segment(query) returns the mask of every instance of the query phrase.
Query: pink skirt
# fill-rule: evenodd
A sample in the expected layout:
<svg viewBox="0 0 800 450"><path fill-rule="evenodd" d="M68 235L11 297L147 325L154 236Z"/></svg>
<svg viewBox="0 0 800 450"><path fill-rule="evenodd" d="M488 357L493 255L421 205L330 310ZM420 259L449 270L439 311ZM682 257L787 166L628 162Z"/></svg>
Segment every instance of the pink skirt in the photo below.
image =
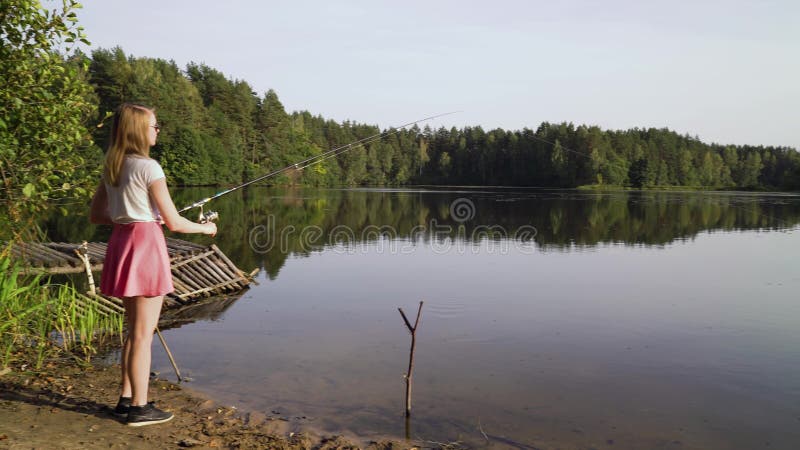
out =
<svg viewBox="0 0 800 450"><path fill-rule="evenodd" d="M155 222L136 222L128 224L114 224L112 233L108 245L101 277L100 290L102 294L117 297L130 297L139 296L152 297L166 295L174 290L166 241L160 224Z"/></svg>

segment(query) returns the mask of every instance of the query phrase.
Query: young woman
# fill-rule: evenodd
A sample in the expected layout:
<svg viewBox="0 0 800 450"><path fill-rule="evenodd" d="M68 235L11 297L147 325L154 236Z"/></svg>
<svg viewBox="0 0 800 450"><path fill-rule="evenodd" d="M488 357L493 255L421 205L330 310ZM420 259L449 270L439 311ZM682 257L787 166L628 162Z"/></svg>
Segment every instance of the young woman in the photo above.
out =
<svg viewBox="0 0 800 450"><path fill-rule="evenodd" d="M165 224L172 231L184 233L202 233L214 236L217 230L212 222L202 224L189 221L178 214L168 191L163 170L157 162L149 157L150 148L155 145L160 129L153 110L136 104L122 104L114 115L110 141L105 160L103 176L92 201L91 223L113 225L101 278L100 290L103 294L121 298L124 304L128 333L123 346L121 369L121 395L115 411L116 415L127 416L127 425L140 426L166 422L173 418L173 414L157 409L152 402L148 403L148 389L151 359L151 343L161 310L164 295L173 291L169 258L161 224Z"/></svg>

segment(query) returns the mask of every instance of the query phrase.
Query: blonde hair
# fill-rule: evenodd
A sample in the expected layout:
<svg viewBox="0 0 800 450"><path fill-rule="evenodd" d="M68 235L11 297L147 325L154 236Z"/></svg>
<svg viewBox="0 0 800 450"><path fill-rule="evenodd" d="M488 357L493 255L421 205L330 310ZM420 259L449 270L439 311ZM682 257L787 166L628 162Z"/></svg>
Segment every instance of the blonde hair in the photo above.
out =
<svg viewBox="0 0 800 450"><path fill-rule="evenodd" d="M154 110L137 104L125 103L120 106L114 115L109 144L105 159L103 178L105 182L113 186L119 186L119 175L126 155L136 155L149 158L150 145L148 139L148 133L150 125L150 116L154 114Z"/></svg>

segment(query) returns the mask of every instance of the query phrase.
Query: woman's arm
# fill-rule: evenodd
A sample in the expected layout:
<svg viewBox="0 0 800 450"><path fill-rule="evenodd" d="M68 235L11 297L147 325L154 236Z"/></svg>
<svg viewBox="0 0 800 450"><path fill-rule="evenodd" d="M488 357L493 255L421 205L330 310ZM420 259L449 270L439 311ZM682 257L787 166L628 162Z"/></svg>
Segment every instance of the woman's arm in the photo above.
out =
<svg viewBox="0 0 800 450"><path fill-rule="evenodd" d="M149 192L152 199L159 211L165 224L170 231L185 233L201 233L215 236L217 229L216 224L210 222L202 224L193 222L179 215L170 195L167 187L165 178L161 178L151 183L149 187Z"/></svg>
<svg viewBox="0 0 800 450"><path fill-rule="evenodd" d="M108 198L104 182L101 182L98 187L92 199L90 211L90 222L94 224L113 224L108 211Z"/></svg>

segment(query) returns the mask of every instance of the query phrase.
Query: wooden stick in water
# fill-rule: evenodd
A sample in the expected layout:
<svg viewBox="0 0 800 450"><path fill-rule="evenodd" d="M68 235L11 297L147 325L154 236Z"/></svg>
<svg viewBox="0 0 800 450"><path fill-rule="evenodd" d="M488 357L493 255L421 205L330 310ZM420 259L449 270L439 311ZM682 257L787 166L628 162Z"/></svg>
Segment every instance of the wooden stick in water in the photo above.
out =
<svg viewBox="0 0 800 450"><path fill-rule="evenodd" d="M184 381L181 375L177 365L167 345L165 340L158 327L156 327L156 331L159 338L176 373L179 382Z"/></svg>
<svg viewBox="0 0 800 450"><path fill-rule="evenodd" d="M420 319L422 307L424 302L420 301L416 320L413 327L407 318L402 308L398 308L399 311L412 337L408 370L406 377L406 417L410 417L411 413L411 398L412 380L414 361L414 356L416 340L416 331Z"/></svg>

